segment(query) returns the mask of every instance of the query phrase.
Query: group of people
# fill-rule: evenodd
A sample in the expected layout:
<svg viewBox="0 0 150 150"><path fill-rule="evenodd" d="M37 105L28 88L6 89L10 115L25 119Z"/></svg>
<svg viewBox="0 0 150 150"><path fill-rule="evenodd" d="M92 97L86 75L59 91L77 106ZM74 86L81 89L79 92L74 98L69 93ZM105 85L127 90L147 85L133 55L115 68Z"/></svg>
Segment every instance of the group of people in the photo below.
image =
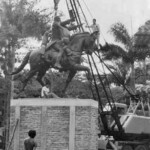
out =
<svg viewBox="0 0 150 150"><path fill-rule="evenodd" d="M47 61L48 61L44 55L45 53L46 48L50 46L51 45L53 45L53 48L57 50L58 52L57 58L56 62L54 66L56 68L61 69L60 61L63 53L64 51L63 47L62 49L62 43L65 44L68 44L70 39L70 34L69 30L61 25L61 20L59 16L56 16L54 19L54 21L52 25L52 28L50 28L44 33L41 46L41 57L45 59ZM92 28L92 32L98 32L97 37L97 45L99 49L99 43L100 29L99 25L96 23L96 19L93 19L93 24L89 26L87 26L85 27ZM51 39L49 43L49 40L51 34ZM59 44L56 44L54 43L58 43ZM60 45L59 42L60 43L61 43Z"/></svg>

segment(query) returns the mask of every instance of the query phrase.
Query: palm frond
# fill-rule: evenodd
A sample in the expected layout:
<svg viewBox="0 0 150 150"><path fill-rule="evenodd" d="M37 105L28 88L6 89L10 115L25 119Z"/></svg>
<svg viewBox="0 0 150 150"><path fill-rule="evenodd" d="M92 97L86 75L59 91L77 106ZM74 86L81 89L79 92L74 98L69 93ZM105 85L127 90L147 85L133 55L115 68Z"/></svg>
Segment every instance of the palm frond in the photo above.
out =
<svg viewBox="0 0 150 150"><path fill-rule="evenodd" d="M121 47L117 45L113 44L108 44L110 45L107 44L103 46L100 50L100 52L102 52L103 59L106 60L110 60L115 59L113 60L122 58L127 59L128 58L127 51L126 51Z"/></svg>
<svg viewBox="0 0 150 150"><path fill-rule="evenodd" d="M118 42L120 42L126 46L130 46L131 45L131 41L132 41L130 36L125 26L121 23L115 23L117 24L113 24L111 27L109 32L115 37L115 41Z"/></svg>

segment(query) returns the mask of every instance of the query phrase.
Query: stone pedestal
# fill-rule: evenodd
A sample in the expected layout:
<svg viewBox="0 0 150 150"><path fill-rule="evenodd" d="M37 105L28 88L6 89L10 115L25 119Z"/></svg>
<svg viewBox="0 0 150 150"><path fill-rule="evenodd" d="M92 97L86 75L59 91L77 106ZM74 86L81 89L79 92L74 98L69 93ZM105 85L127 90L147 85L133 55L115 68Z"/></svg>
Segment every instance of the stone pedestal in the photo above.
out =
<svg viewBox="0 0 150 150"><path fill-rule="evenodd" d="M40 150L98 150L98 145L97 141L98 137L97 135L98 131L98 104L96 101L88 99L39 99L28 99L19 99L11 101L11 130L11 135L15 125L18 118L19 122L15 133L13 142L11 148L13 150L24 150L23 140L28 137L28 132L31 128L37 131L37 135L35 139L37 141L38 145L37 149Z"/></svg>

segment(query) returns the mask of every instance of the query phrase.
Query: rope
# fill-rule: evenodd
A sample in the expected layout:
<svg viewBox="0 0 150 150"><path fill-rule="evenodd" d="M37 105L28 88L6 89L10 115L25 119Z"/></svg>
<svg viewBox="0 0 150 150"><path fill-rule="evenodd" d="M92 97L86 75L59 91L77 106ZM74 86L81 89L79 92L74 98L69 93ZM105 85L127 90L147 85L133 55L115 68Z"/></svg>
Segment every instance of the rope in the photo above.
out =
<svg viewBox="0 0 150 150"><path fill-rule="evenodd" d="M123 129L119 119L119 117L116 111L116 107L114 106L115 109L112 108L112 104L111 103L107 92L104 84L99 73L98 69L94 60L93 56L91 55L92 60L95 68L97 72L99 80L102 86L104 91L109 104L112 112L112 116L114 119L118 128L122 135L123 131ZM106 125L106 127L105 124L103 124L105 127L107 130L106 130L109 134L109 129L107 128L107 124ZM104 117L103 120L104 118L103 122L106 123L107 123L107 121L105 120L106 118L104 114ZM99 114L103 117L101 113ZM101 98L99 101L101 102ZM102 105L101 103L100 105ZM113 100L113 97L112 98Z"/></svg>
<svg viewBox="0 0 150 150"><path fill-rule="evenodd" d="M82 25L80 26L78 27L82 29L82 32L84 32L84 28L83 28L80 16L78 10L77 6L76 5L76 0L72 0L74 5L75 10L79 21L79 25Z"/></svg>
<svg viewBox="0 0 150 150"><path fill-rule="evenodd" d="M98 98L98 112L100 116L101 119L99 119L99 127L101 131L100 124L100 120L101 120L104 126L105 131L109 134L108 135L110 134L108 124L106 117L104 118L101 112L103 112L103 107L101 99L98 88L94 74L91 62L89 56L90 55L87 55L88 59L92 74L93 80L94 78L94 83Z"/></svg>
<svg viewBox="0 0 150 150"><path fill-rule="evenodd" d="M90 55L87 55L89 63L91 70L93 79L94 79L94 83L97 94L98 98L99 105L99 109L100 107L103 112L103 109L101 99L98 88L95 77L94 76L94 74L91 62L89 56Z"/></svg>
<svg viewBox="0 0 150 150"><path fill-rule="evenodd" d="M69 4L67 0L66 1L66 3L68 11L68 13L70 9L69 8Z"/></svg>
<svg viewBox="0 0 150 150"><path fill-rule="evenodd" d="M90 15L92 19L94 18L90 10L84 0L83 1L83 2L86 7L86 8ZM106 40L101 30L100 31L100 32L105 42L106 42Z"/></svg>
<svg viewBox="0 0 150 150"><path fill-rule="evenodd" d="M83 10L79 2L79 0L77 0L79 6L83 15L85 21L88 26L89 26L89 24L87 20ZM91 29L89 28L88 28L90 32L91 34Z"/></svg>
<svg viewBox="0 0 150 150"><path fill-rule="evenodd" d="M83 2L86 7L86 8L90 15L92 19L94 18L90 10L84 0L83 1ZM101 34L105 42L106 42L106 40L104 36L104 35L100 29L100 34ZM87 25L88 25L88 24L87 23Z"/></svg>
<svg viewBox="0 0 150 150"><path fill-rule="evenodd" d="M95 68L98 75L99 80L102 86L105 93L105 95L112 110L112 108L111 103L107 92L104 84L99 73L98 69L94 60L93 56L91 55L92 60Z"/></svg>
<svg viewBox="0 0 150 150"><path fill-rule="evenodd" d="M92 19L93 19L93 16L90 10L86 4L84 0L83 1L83 2L86 7L86 8L88 11Z"/></svg>
<svg viewBox="0 0 150 150"><path fill-rule="evenodd" d="M88 59L92 73L93 79L94 79L94 83L96 90L98 98L99 106L99 108L101 108L102 113L103 111L103 109L101 99L97 85L96 80L94 75L93 70L89 56L88 55ZM111 108L112 111L112 106L110 101L109 98L109 97L106 90L100 75L99 73L96 65L92 55L91 56L93 62L98 75L98 77L101 83L103 88L109 104ZM83 10L78 0L77 0L78 4L81 9L83 15L85 19L87 26L88 24L88 22L85 15ZM118 123L118 121L117 117L114 118L118 124L119 130L120 128L121 130L120 123ZM83 1L87 8L87 9L89 12L92 18L93 18L93 17L90 11L84 1ZM103 124L106 124L107 123L105 119L107 119L102 117L102 116L100 117L104 119L101 120L103 120ZM111 90L110 91L110 87L109 90L112 98L112 102L114 102L114 101ZM105 125L105 128L108 133L109 131L109 130L107 125ZM105 74L106 75L103 64L102 66ZM103 36L105 43L106 41L104 37L102 33L102 37ZM99 114L101 115L101 113L99 109ZM114 105L115 110L116 110L116 106ZM106 77L106 81L108 82L108 80Z"/></svg>
<svg viewBox="0 0 150 150"><path fill-rule="evenodd" d="M98 112L100 116L101 120L103 124L104 128L108 135L110 135L110 130L109 130L107 118L103 116L103 107L101 98L99 92L95 77L94 75L92 65L89 57L88 55L88 59L92 73L93 79L94 79L94 83L96 90L98 98L98 104L99 108L98 106Z"/></svg>
<svg viewBox="0 0 150 150"><path fill-rule="evenodd" d="M104 66L103 62L102 64L101 62L104 73L104 76L105 74L107 84L109 85L109 81L106 74ZM112 102L114 103L115 102L110 88L108 85L109 89L108 87L111 97L112 97ZM101 59L100 54L98 52L98 55L101 61ZM115 103L114 105L115 110L116 108Z"/></svg>
<svg viewBox="0 0 150 150"><path fill-rule="evenodd" d="M80 23L78 19L79 19L77 16L75 8L73 4L72 0L70 0L70 4L72 8L76 21L77 24L80 25ZM81 28L79 26L79 32L81 32Z"/></svg>
<svg viewBox="0 0 150 150"><path fill-rule="evenodd" d="M107 92L104 84L102 80L98 70L96 64L92 55L91 56L92 60L95 68L97 72L99 80L102 86L104 91L109 104L111 109L113 113L113 116L115 121L117 125L119 130L121 131L123 130L120 122L119 119L118 115L116 113L116 106L113 107L115 107L115 111L114 109L112 109L112 105ZM89 56L88 55L88 59L92 73L93 79L94 79L94 83L96 90L99 102L99 108L101 108L102 113L103 111L102 103L101 99L97 85L96 80L94 75L93 70ZM99 109L98 109L100 116L101 114L102 121L107 132L109 132L108 126L106 125L108 125L106 119L106 117L102 115ZM86 19L85 15L81 6L78 0L77 0L78 4L79 5L83 15L88 26L88 23ZM93 17L85 2L84 1L84 0L83 1L88 11L92 18L93 18ZM109 89L111 96L112 102L114 102L110 88ZM105 42L106 42L106 41L102 32L100 31L102 35ZM103 68L105 75L106 75L104 68L104 67L102 64ZM108 79L106 77L106 79L108 83ZM74 0L73 1L74 3Z"/></svg>
<svg viewBox="0 0 150 150"><path fill-rule="evenodd" d="M102 62L105 66L112 74L116 79L125 89L130 95L131 96L133 96L133 94L131 94L131 93L126 87L120 80L113 72L112 70L111 72L111 70L106 64L99 56L100 55L96 55L99 59L101 62L101 64Z"/></svg>

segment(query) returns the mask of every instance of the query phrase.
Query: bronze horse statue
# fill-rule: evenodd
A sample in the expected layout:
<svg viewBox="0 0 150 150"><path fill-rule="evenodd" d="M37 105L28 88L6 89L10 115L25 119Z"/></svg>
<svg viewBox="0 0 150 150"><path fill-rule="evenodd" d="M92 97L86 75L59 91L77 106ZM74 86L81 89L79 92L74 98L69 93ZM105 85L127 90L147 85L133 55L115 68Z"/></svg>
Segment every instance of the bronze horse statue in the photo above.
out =
<svg viewBox="0 0 150 150"><path fill-rule="evenodd" d="M89 80L91 77L90 69L88 67L81 65L81 56L83 53L84 52L88 54L92 54L93 51L95 46L96 46L95 42L97 34L96 32L91 34L90 34L87 32L84 33L80 33L72 36L70 41L68 45L66 46L60 63L62 67L59 71L69 71L69 74L67 80L66 79L66 84L63 90L63 92L64 94L66 90L73 77L74 77L77 71L87 71ZM30 70L22 82L23 83L21 91L23 91L29 80L31 78L37 73L37 81L43 86L44 84L42 80L42 78L45 74L48 69L50 68L54 68L54 64L55 64L58 52L57 50L53 48L53 45L49 47L46 50L45 54L46 60L48 59L49 61L45 61L41 58L40 49L39 50L35 50L27 53L23 60L21 64L15 71L10 74L13 75L14 75L20 72L25 66L29 61L30 66ZM67 52L68 48L70 50L69 53ZM53 44L58 44L57 42Z"/></svg>

